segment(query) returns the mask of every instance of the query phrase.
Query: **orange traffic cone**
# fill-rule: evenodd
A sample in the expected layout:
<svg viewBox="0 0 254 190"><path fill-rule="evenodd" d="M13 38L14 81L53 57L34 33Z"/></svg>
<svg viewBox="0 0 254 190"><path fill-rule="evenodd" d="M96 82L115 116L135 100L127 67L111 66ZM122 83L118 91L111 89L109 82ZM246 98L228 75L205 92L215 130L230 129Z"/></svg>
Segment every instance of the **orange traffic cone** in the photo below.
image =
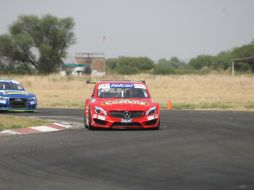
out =
<svg viewBox="0 0 254 190"><path fill-rule="evenodd" d="M173 107L171 99L168 100L167 109L170 110L173 108Z"/></svg>

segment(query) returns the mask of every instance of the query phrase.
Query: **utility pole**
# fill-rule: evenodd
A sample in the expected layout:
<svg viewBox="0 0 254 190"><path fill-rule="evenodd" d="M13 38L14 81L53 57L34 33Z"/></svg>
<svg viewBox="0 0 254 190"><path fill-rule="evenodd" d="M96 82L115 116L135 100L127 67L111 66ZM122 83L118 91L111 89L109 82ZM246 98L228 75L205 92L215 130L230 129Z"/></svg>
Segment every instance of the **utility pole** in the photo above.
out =
<svg viewBox="0 0 254 190"><path fill-rule="evenodd" d="M106 60L106 35L104 34L102 38L102 41L103 45L102 43L103 47L104 61L104 72L106 75L106 62L105 64Z"/></svg>
<svg viewBox="0 0 254 190"><path fill-rule="evenodd" d="M234 76L235 73L234 68L234 61L232 61L232 75Z"/></svg>

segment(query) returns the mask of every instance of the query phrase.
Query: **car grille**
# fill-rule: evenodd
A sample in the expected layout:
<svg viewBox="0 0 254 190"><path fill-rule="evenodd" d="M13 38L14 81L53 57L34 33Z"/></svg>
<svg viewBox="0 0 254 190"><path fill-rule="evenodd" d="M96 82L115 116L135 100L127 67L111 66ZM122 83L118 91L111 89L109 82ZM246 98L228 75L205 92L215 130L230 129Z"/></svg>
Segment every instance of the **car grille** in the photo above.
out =
<svg viewBox="0 0 254 190"><path fill-rule="evenodd" d="M152 119L154 120L147 121L146 124L147 125L155 125L157 121L157 119Z"/></svg>
<svg viewBox="0 0 254 190"><path fill-rule="evenodd" d="M98 119L94 119L94 122L99 125L106 125L106 121L100 120Z"/></svg>
<svg viewBox="0 0 254 190"><path fill-rule="evenodd" d="M113 123L112 127L139 127L142 125L140 123L136 122L128 123L117 122Z"/></svg>
<svg viewBox="0 0 254 190"><path fill-rule="evenodd" d="M10 107L13 108L27 108L27 104L28 100L25 98L10 98L9 102L10 100Z"/></svg>
<svg viewBox="0 0 254 190"><path fill-rule="evenodd" d="M143 111L129 111L130 115L130 119L137 118L141 117L144 113ZM113 117L118 118L124 118L124 112L126 111L110 111L110 115Z"/></svg>

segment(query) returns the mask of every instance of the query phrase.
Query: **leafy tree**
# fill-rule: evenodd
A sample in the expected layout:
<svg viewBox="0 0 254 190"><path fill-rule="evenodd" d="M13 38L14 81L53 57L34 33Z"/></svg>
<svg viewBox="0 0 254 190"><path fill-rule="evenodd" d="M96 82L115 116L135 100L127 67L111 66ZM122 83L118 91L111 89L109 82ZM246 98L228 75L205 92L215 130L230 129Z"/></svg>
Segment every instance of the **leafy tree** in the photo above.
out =
<svg viewBox="0 0 254 190"><path fill-rule="evenodd" d="M1 35L0 38L0 57L7 57L14 62L19 65L23 65L30 74L31 72L31 65L41 74L46 74L56 72L60 68L63 63L62 59L66 57L66 52L67 48L75 42L73 30L74 22L71 17L60 19L56 17L49 15L44 16L40 18L32 15L28 16L24 15L25 16L19 16L15 22L10 26L9 30L9 34Z"/></svg>
<svg viewBox="0 0 254 190"><path fill-rule="evenodd" d="M158 64L168 64L168 61L164 58L160 59L159 58Z"/></svg>
<svg viewBox="0 0 254 190"><path fill-rule="evenodd" d="M107 59L106 62L106 70L110 72L114 71L116 69L117 65L117 60L119 59L111 58L109 59Z"/></svg>
<svg viewBox="0 0 254 190"><path fill-rule="evenodd" d="M157 62L159 63L155 65L153 74L164 74L162 75L171 74L181 74L188 73L192 72L192 68L187 64L179 59L180 58L175 57L171 57L169 60L165 59L161 59Z"/></svg>
<svg viewBox="0 0 254 190"><path fill-rule="evenodd" d="M249 44L245 45L238 48L235 48L232 53L232 56L235 58L253 57L254 57L254 45L253 41ZM249 64L245 62L241 62L243 63L239 63L235 64L235 68L236 70L245 71L252 70L250 71L254 72L254 62L253 62Z"/></svg>
<svg viewBox="0 0 254 190"><path fill-rule="evenodd" d="M223 51L218 54L218 55L213 57L212 66L213 69L220 70L225 70L232 66L231 65L233 57L232 52L231 50L227 51Z"/></svg>
<svg viewBox="0 0 254 190"><path fill-rule="evenodd" d="M191 59L189 63L193 68L197 70L201 70L204 67L208 67L212 65L212 59L213 57L209 55L200 55L196 57Z"/></svg>
<svg viewBox="0 0 254 190"><path fill-rule="evenodd" d="M220 52L219 54L215 56L207 55L200 55L190 60L189 65L193 67L196 70L201 70L206 69L211 70L225 70L231 67L232 60L234 59L248 57L253 57L254 55L254 44L252 41L251 43L240 47L235 48L231 50L225 51ZM241 62L243 63L236 63L235 65L235 69L239 71L250 71L250 70L254 71L254 63L249 64L245 62Z"/></svg>
<svg viewBox="0 0 254 190"><path fill-rule="evenodd" d="M156 74L166 75L170 74L174 74L176 73L174 67L173 69L170 65L163 63L157 63L159 64L155 65L153 73Z"/></svg>
<svg viewBox="0 0 254 190"><path fill-rule="evenodd" d="M186 64L182 61L181 61L176 57L171 57L170 60L162 59L161 58L158 62L158 64L164 64L168 65L173 68L176 69L182 69L186 67Z"/></svg>
<svg viewBox="0 0 254 190"><path fill-rule="evenodd" d="M136 58L132 58L133 60L133 64L135 64L140 71L145 71L153 69L154 65L154 62L150 59L146 57L140 57Z"/></svg>
<svg viewBox="0 0 254 190"><path fill-rule="evenodd" d="M124 64L120 64L117 68L117 73L120 74L126 74L128 75L133 74L137 74L139 71L137 67L135 67L128 65Z"/></svg>
<svg viewBox="0 0 254 190"><path fill-rule="evenodd" d="M242 46L238 48L235 48L232 53L234 58L238 58L249 57L254 56L254 44L252 43L250 43L250 44Z"/></svg>
<svg viewBox="0 0 254 190"><path fill-rule="evenodd" d="M120 58L107 59L106 62L106 70L112 73L127 74L135 74L141 72L146 72L153 69L154 65L154 62L150 59L146 57L118 57Z"/></svg>

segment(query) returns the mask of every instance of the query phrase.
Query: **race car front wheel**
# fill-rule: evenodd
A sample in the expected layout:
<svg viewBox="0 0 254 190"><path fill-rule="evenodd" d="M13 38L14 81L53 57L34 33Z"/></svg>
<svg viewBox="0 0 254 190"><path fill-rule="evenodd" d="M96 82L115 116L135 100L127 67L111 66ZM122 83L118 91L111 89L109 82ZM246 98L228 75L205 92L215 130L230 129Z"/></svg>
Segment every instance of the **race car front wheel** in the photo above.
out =
<svg viewBox="0 0 254 190"><path fill-rule="evenodd" d="M88 117L86 121L87 121L87 125L86 123L88 129L91 130L95 129L94 128L91 124L91 115L90 108L89 106L88 113Z"/></svg>
<svg viewBox="0 0 254 190"><path fill-rule="evenodd" d="M160 129L160 120L158 124L156 127L156 128L153 129L158 130Z"/></svg>

